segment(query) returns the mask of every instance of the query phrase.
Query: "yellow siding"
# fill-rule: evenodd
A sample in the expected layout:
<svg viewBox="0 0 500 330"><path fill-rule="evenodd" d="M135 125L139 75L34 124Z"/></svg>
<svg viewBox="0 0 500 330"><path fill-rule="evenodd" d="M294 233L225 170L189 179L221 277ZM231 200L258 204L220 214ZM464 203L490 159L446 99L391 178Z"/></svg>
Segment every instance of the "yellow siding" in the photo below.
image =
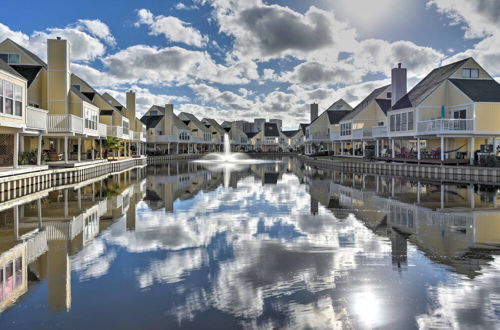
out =
<svg viewBox="0 0 500 330"><path fill-rule="evenodd" d="M440 108L434 108L432 109L421 109L419 113L419 121L422 121L436 119L441 118L441 112Z"/></svg>
<svg viewBox="0 0 500 330"><path fill-rule="evenodd" d="M476 130L480 131L491 132L496 132L500 131L500 103L476 103Z"/></svg>
<svg viewBox="0 0 500 330"><path fill-rule="evenodd" d="M473 69L479 69L479 77L482 78L490 78L486 71L485 71L472 59L470 59L459 68L451 77L452 78L463 78L462 75L462 69L466 68Z"/></svg>
<svg viewBox="0 0 500 330"><path fill-rule="evenodd" d="M431 93L420 105L421 106L434 106L441 107L441 106L446 104L446 84L441 84L438 88ZM425 111L428 109L422 109Z"/></svg>
<svg viewBox="0 0 500 330"><path fill-rule="evenodd" d="M25 64L38 65L38 63L33 60L20 51L19 48L10 42L6 40L1 44L0 45L0 53L12 53L19 54L20 58L21 64Z"/></svg>
<svg viewBox="0 0 500 330"><path fill-rule="evenodd" d="M309 127L309 132L312 134L316 133L325 132L328 128L330 125L327 113L323 112L316 121L313 122Z"/></svg>
<svg viewBox="0 0 500 330"><path fill-rule="evenodd" d="M458 105L467 104L471 103L471 100L462 92L455 86L450 82L447 82L448 100L447 105L450 106Z"/></svg>

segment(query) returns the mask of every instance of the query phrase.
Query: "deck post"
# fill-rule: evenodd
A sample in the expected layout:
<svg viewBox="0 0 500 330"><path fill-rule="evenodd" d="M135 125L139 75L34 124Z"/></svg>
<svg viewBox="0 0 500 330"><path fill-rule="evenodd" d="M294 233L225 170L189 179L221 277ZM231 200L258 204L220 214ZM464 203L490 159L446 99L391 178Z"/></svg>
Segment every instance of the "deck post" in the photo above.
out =
<svg viewBox="0 0 500 330"><path fill-rule="evenodd" d="M14 141L13 164L13 168L18 168L18 156L20 151L19 146L19 132L15 132L14 135Z"/></svg>
<svg viewBox="0 0 500 330"><path fill-rule="evenodd" d="M391 158L395 158L395 143L393 137L391 140Z"/></svg>
<svg viewBox="0 0 500 330"><path fill-rule="evenodd" d="M77 161L80 162L81 160L81 138L78 138L77 141L78 141L77 146Z"/></svg>
<svg viewBox="0 0 500 330"><path fill-rule="evenodd" d="M42 146L42 134L38 135L37 154L37 165L40 166L41 164Z"/></svg>
<svg viewBox="0 0 500 330"><path fill-rule="evenodd" d="M444 159L444 137L441 137L440 140L440 149L441 147L440 154L440 158L442 162Z"/></svg>
<svg viewBox="0 0 500 330"><path fill-rule="evenodd" d="M474 164L475 142L475 138L476 137L472 136L470 138L470 151L469 153L470 165L472 165Z"/></svg>
<svg viewBox="0 0 500 330"><path fill-rule="evenodd" d="M66 165L68 162L68 136L65 136L64 139L64 161Z"/></svg>
<svg viewBox="0 0 500 330"><path fill-rule="evenodd" d="M420 138L417 138L417 159L420 160L421 158L420 142Z"/></svg>

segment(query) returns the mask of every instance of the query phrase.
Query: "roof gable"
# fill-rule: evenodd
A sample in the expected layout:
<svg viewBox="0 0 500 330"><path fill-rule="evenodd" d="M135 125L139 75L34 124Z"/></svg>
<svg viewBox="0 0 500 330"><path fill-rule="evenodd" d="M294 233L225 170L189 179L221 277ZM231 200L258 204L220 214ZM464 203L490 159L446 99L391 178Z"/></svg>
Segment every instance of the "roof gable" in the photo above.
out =
<svg viewBox="0 0 500 330"><path fill-rule="evenodd" d="M385 85L374 90L364 99L351 111L341 120L350 120L354 118L359 114L387 89L392 85Z"/></svg>
<svg viewBox="0 0 500 330"><path fill-rule="evenodd" d="M461 67L461 66L469 60L465 59L435 69L432 71L405 95L394 104L390 110L394 110L415 107L421 103L439 86Z"/></svg>
<svg viewBox="0 0 500 330"><path fill-rule="evenodd" d="M327 110L351 110L353 109L352 106L343 99L341 98L328 107Z"/></svg>
<svg viewBox="0 0 500 330"><path fill-rule="evenodd" d="M22 80L27 80L26 78L22 76L19 72L14 69L8 64L2 60L0 58L0 69Z"/></svg>
<svg viewBox="0 0 500 330"><path fill-rule="evenodd" d="M279 131L278 127L276 123L265 123L264 126L264 136L269 137L279 137Z"/></svg>
<svg viewBox="0 0 500 330"><path fill-rule="evenodd" d="M463 92L467 96L474 102L500 102L500 84L494 80L490 80L460 79L450 79L450 82Z"/></svg>
<svg viewBox="0 0 500 330"><path fill-rule="evenodd" d="M41 66L45 68L47 68L47 63L46 63L39 57L32 52L17 43L11 39L7 38L1 43L7 42L11 44L25 55L31 59L32 61Z"/></svg>
<svg viewBox="0 0 500 330"><path fill-rule="evenodd" d="M147 129L154 128L156 127L163 117L162 115L159 115L155 116L144 116L139 120L144 124L145 124Z"/></svg>

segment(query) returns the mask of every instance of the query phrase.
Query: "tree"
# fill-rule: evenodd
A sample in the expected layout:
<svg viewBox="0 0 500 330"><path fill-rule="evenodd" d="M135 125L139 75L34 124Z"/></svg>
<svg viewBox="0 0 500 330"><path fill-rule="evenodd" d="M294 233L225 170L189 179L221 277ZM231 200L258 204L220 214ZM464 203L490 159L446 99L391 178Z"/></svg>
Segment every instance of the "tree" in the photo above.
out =
<svg viewBox="0 0 500 330"><path fill-rule="evenodd" d="M112 153L113 151L113 155L116 159L116 151L119 151L122 147L122 139L117 138L113 137L107 137L106 141L105 139L103 145L106 150L110 150Z"/></svg>

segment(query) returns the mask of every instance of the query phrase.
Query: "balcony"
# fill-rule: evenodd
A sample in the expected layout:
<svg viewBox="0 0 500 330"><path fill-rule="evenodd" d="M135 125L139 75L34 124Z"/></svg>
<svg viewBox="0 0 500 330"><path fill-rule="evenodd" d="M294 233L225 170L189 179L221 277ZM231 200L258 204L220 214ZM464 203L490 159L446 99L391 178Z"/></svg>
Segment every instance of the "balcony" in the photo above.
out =
<svg viewBox="0 0 500 330"><path fill-rule="evenodd" d="M118 138L122 138L123 136L123 128L120 126L107 126L107 136Z"/></svg>
<svg viewBox="0 0 500 330"><path fill-rule="evenodd" d="M372 128L370 127L364 127L366 128L353 129L352 132L352 139L354 140L371 139L372 137Z"/></svg>
<svg viewBox="0 0 500 330"><path fill-rule="evenodd" d="M107 135L107 125L99 123L98 124L97 128L98 134L101 137L106 137Z"/></svg>
<svg viewBox="0 0 500 330"><path fill-rule="evenodd" d="M473 119L433 119L435 120L422 121L418 122L418 126L417 126L419 134L434 133L451 133L455 132L459 133L473 130Z"/></svg>
<svg viewBox="0 0 500 330"><path fill-rule="evenodd" d="M68 114L60 115L56 115L48 114L48 124L47 128L48 132L55 133L76 133L83 134L84 126L84 122L83 118Z"/></svg>
<svg viewBox="0 0 500 330"><path fill-rule="evenodd" d="M387 137L387 131L388 133L387 126L375 126L373 127L372 128L372 137L376 138L380 138Z"/></svg>
<svg viewBox="0 0 500 330"><path fill-rule="evenodd" d="M145 142L146 140L145 133L143 132L133 132L133 139L134 141L138 141Z"/></svg>
<svg viewBox="0 0 500 330"><path fill-rule="evenodd" d="M330 134L327 132L318 132L316 133L310 133L308 136L307 141L313 142L316 141L320 142L321 141L330 141Z"/></svg>
<svg viewBox="0 0 500 330"><path fill-rule="evenodd" d="M46 131L47 130L48 112L47 110L31 107L28 106L26 109L26 120L27 128Z"/></svg>

